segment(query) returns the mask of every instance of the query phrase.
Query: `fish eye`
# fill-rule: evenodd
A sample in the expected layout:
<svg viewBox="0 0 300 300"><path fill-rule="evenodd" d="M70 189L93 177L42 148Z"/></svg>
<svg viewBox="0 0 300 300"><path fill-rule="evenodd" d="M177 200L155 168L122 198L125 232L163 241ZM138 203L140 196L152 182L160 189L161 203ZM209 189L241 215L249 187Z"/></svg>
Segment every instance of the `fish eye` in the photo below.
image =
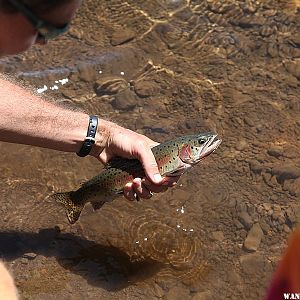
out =
<svg viewBox="0 0 300 300"><path fill-rule="evenodd" d="M198 141L199 144L201 145L205 143L207 141L203 138L200 138Z"/></svg>

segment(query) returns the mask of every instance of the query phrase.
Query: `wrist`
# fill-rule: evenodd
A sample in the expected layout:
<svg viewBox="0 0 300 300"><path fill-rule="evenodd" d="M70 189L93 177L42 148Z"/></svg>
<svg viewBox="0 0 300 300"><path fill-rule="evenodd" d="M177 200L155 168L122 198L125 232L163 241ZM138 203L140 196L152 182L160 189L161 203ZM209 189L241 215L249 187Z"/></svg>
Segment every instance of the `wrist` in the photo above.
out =
<svg viewBox="0 0 300 300"><path fill-rule="evenodd" d="M101 153L104 149L107 144L108 139L110 134L110 128L112 123L107 121L100 118L99 117L98 122L97 130L95 138L95 143L93 146L89 155L99 158L99 157Z"/></svg>

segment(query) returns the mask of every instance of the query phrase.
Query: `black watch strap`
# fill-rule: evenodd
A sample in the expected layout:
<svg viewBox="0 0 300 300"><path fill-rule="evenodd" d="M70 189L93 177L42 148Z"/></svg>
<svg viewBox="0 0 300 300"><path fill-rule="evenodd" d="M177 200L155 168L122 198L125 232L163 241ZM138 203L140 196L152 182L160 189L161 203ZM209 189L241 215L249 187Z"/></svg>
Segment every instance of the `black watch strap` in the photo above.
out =
<svg viewBox="0 0 300 300"><path fill-rule="evenodd" d="M95 138L97 130L98 122L98 116L94 115L91 115L89 118L89 124L87 132L87 135L80 150L76 154L81 157L83 157L87 156L90 152L92 148L92 147L95 143Z"/></svg>

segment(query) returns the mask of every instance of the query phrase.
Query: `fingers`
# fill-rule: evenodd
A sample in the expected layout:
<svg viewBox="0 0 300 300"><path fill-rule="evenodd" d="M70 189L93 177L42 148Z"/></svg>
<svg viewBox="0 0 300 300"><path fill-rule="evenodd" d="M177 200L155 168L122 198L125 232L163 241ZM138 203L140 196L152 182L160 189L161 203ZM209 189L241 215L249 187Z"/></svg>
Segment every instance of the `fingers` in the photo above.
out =
<svg viewBox="0 0 300 300"><path fill-rule="evenodd" d="M132 201L137 200L141 199L139 198L150 199L153 195L153 193L158 193L165 192L171 187L175 186L180 177L176 176L177 177L164 177L161 185L156 185L147 179L136 178L130 183L126 184L123 191L124 193L125 198Z"/></svg>
<svg viewBox="0 0 300 300"><path fill-rule="evenodd" d="M139 198L150 199L153 195L153 193L152 192L148 190L146 186L142 184L142 182L141 178L135 178L132 183L130 183L126 184L123 190L124 195L127 199L132 201L135 200L139 200Z"/></svg>
<svg viewBox="0 0 300 300"><path fill-rule="evenodd" d="M162 182L162 178L159 172L159 170L154 156L149 145L144 142L142 142L137 145L135 150L137 158L140 160L143 166L146 175L150 180L152 183L157 184L161 184Z"/></svg>
<svg viewBox="0 0 300 300"><path fill-rule="evenodd" d="M133 186L133 183L127 183L124 188L123 191L124 197L129 200L132 201L136 200L136 198L134 194L135 194L135 192L132 186Z"/></svg>

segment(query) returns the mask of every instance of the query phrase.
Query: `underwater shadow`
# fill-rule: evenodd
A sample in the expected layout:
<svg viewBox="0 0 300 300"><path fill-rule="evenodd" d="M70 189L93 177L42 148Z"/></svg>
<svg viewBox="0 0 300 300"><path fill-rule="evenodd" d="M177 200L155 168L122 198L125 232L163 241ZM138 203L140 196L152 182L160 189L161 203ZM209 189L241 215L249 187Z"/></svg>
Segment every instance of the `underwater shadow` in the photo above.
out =
<svg viewBox="0 0 300 300"><path fill-rule="evenodd" d="M109 291L117 291L127 287L137 282L150 278L158 272L162 268L162 264L152 261L132 262L127 254L119 249L111 246L105 246L69 233L62 233L56 228L41 229L38 233L17 231L0 231L0 258L6 261L14 260L21 257L26 253L30 252L47 257L55 257L58 263L66 269L85 278L89 284L95 286L103 288Z"/></svg>

